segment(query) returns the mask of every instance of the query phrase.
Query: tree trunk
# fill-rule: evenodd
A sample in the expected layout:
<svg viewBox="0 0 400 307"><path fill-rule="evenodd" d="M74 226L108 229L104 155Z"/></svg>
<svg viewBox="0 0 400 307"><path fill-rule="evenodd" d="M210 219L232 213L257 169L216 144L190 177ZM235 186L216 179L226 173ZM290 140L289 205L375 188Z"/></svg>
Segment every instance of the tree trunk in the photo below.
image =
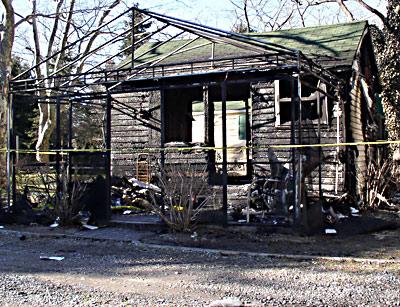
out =
<svg viewBox="0 0 400 307"><path fill-rule="evenodd" d="M49 155L40 153L41 151L45 151L49 149L50 141L54 129L55 121L55 113L54 106L50 104L39 104L39 120L38 135L38 139L35 147L37 152L36 157L37 161L42 162L49 162Z"/></svg>
<svg viewBox="0 0 400 307"><path fill-rule="evenodd" d="M382 100L386 121L386 125L389 140L400 140L400 61L399 57L400 43L400 0L388 0L388 10L384 31L385 44L381 53L378 58L380 66L380 76L382 87ZM400 150L398 145L392 149L396 152L393 156L394 159L400 159Z"/></svg>
<svg viewBox="0 0 400 307"><path fill-rule="evenodd" d="M11 52L14 39L14 13L11 0L2 0L3 7L5 8L5 19L0 22L0 95L0 167L0 187L4 187L7 180L6 175L6 153L4 149L7 148L7 115L8 103L7 105L8 97L8 81L11 71Z"/></svg>

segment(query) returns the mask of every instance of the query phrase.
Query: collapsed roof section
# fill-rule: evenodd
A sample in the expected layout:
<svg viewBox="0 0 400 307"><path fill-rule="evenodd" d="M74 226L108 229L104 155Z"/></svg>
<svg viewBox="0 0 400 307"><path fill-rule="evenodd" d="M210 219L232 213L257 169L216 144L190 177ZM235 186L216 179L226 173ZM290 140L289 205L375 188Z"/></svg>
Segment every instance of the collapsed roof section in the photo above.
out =
<svg viewBox="0 0 400 307"><path fill-rule="evenodd" d="M77 40L67 45L65 49L54 54L12 79L12 92L38 92L51 89L54 96L61 95L66 93L79 95L95 91L99 92L99 85L106 87L108 91L115 91L139 80L158 80L170 77L174 78L217 73L256 71L260 73L284 69L316 75L326 83L336 86L341 81L325 67L328 62L332 65L347 65L352 61L359 42L367 24L363 22L321 27L308 28L256 34L241 34L229 32L144 10L132 8L119 15L103 25ZM59 54L71 52L82 40L88 40L99 31L106 27L111 28L134 15L134 9L143 17L136 22L132 18L132 27L120 29L112 38L100 43L89 52L76 57L57 70L49 73L46 77L26 80L22 77L33 73L36 67L54 61ZM152 25L148 32L132 34L133 29L150 21ZM133 44L121 50L120 41L128 36L132 37ZM81 71L71 73L71 68L86 61ZM128 51L131 55L118 64L114 62ZM111 50L115 53L104 55L103 50Z"/></svg>

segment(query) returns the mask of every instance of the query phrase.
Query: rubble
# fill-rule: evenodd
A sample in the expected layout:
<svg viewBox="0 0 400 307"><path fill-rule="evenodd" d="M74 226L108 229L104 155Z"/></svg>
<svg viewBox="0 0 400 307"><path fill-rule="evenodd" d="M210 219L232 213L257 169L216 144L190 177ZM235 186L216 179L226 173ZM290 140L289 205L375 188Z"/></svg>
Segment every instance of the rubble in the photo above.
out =
<svg viewBox="0 0 400 307"><path fill-rule="evenodd" d="M128 179L125 177L120 178L113 178L112 191L112 209L115 213L119 211L123 214L128 215L126 214L142 213L149 210L152 199L151 198L150 193L154 193L161 194L161 189L157 186L153 184L143 182L133 177L133 178Z"/></svg>
<svg viewBox="0 0 400 307"><path fill-rule="evenodd" d="M65 257L61 256L40 256L40 260L46 260L61 261L65 259Z"/></svg>
<svg viewBox="0 0 400 307"><path fill-rule="evenodd" d="M82 227L85 229L92 230L96 230L100 228L97 226L86 224L82 224Z"/></svg>
<svg viewBox="0 0 400 307"><path fill-rule="evenodd" d="M325 229L325 234L337 234L337 231L334 229L329 228Z"/></svg>
<svg viewBox="0 0 400 307"><path fill-rule="evenodd" d="M52 224L48 227L52 228L56 228L59 227L60 218L58 217L57 217L53 224Z"/></svg>

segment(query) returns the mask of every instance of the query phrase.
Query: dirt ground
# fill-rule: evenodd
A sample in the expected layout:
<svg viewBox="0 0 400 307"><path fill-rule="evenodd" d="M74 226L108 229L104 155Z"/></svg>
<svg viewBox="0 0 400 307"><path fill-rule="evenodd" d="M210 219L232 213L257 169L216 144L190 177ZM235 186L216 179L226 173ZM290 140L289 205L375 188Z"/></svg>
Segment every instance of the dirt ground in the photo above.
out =
<svg viewBox="0 0 400 307"><path fill-rule="evenodd" d="M289 229L279 232L275 230L250 227L241 227L201 226L192 233L176 233L167 229L151 230L136 230L132 228L111 227L101 228L93 231L83 230L76 227L72 228L59 228L53 229L41 226L17 226L7 225L5 230L30 232L45 235L67 236L97 239L103 239L161 245L182 246L198 248L229 250L244 252L250 252L295 255L308 255L317 256L371 258L390 259L400 259L400 218L398 214L389 213L381 213L373 216L365 215L361 218L352 220L344 220L334 226L337 231L337 235L330 235L322 234L309 236L296 234Z"/></svg>
<svg viewBox="0 0 400 307"><path fill-rule="evenodd" d="M400 306L400 262L390 262L376 263L368 261L359 262L347 261L328 261L321 259L283 259L241 254L212 253L198 250L184 250L176 248L164 248L128 241L132 238L144 241L154 240L155 233L135 233L126 229L106 228L95 231L85 232L72 229L55 232L40 228L30 229L15 226L14 230L0 229L0 306L206 306L227 296L243 303L239 306L296 306L300 305L327 306L359 305L370 306ZM295 246L314 247L323 241L338 247L341 243L334 238L299 238L289 241L282 235L270 235L256 245L271 245L270 251L287 250L282 246ZM400 259L395 247L395 237L399 235L399 231L364 236L363 240L374 240L373 254L377 256L379 241L383 257ZM65 256L63 261L42 261L39 256ZM383 251L388 242L393 245L389 254ZM363 243L357 235L352 242ZM365 247L359 256L366 255Z"/></svg>
<svg viewBox="0 0 400 307"><path fill-rule="evenodd" d="M338 236L326 235L303 236L290 233L275 233L247 227L201 227L192 233L180 234L162 230L142 231L126 228L108 227L90 231L77 228L53 228L38 226L5 226L0 231L0 306L208 306L212 303L227 297L238 304L231 306L296 306L300 305L319 306L377 306L400 306L400 229L397 224L359 219L365 230L376 229L371 233L358 234L345 222L337 226ZM63 261L43 261L39 256L63 256Z"/></svg>

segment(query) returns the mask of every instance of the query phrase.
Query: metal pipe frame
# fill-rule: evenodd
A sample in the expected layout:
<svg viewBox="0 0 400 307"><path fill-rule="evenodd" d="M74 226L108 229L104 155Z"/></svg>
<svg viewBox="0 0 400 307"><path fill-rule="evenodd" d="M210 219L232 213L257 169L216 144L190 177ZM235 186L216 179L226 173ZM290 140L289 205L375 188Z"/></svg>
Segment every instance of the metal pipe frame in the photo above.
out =
<svg viewBox="0 0 400 307"><path fill-rule="evenodd" d="M224 215L225 225L228 221L228 194L227 187L228 181L227 162L227 111L226 107L227 97L227 87L225 79L221 84L222 116L222 148L223 146L222 153L222 176L223 194L222 210Z"/></svg>
<svg viewBox="0 0 400 307"><path fill-rule="evenodd" d="M274 55L279 54L291 57L293 61L296 56L305 69L318 72L318 74L326 75L328 79L335 78L335 76L323 68L317 63L304 55L298 50L293 49L250 36L225 31L191 22L176 18L171 17L153 12L132 7L109 21L103 25L91 31L81 38L67 45L64 49L57 52L16 77L11 81L18 81L23 74L28 73L37 67L52 59L60 53L74 46L82 40L92 35L104 27L108 26L112 23L117 21L121 18L130 13L132 14L132 26L127 30L119 34L111 40L98 46L87 54L81 56L45 78L63 78L69 80L64 82L61 87L69 85L80 76L87 76L88 72L96 68L100 69L99 73L108 72L100 67L103 64L116 56L115 54L100 63L103 63L77 75L71 80L72 73L66 76L58 76L56 75L76 62L90 56L93 53L105 46L113 42L118 38L130 32L132 37L132 43L130 47L132 51L131 64L131 69L133 69L135 58L134 47L136 43L134 29L138 26L152 19L164 23L166 27L171 26L206 39L213 43L217 42L229 44L246 50L255 52L261 55ZM176 50L164 57L154 59L148 67L153 67L158 63L170 56L175 55L177 51ZM136 11L148 17L135 25L135 11ZM146 72L146 70L140 70L126 79L128 80L135 76ZM40 79L36 78L36 83L41 82L45 79ZM214 64L214 57L210 60ZM149 38L155 34L152 32ZM173 63L177 66L181 63ZM103 82L99 78L97 82ZM121 72L120 68L116 71ZM167 42L173 38L170 38ZM44 87L43 89L49 89Z"/></svg>
<svg viewBox="0 0 400 307"><path fill-rule="evenodd" d="M50 90L55 90L51 96L37 96L38 102L43 99L43 103L55 104L57 109L56 126L57 139L56 160L57 177L59 180L61 155L60 128L61 105L69 104L68 143L68 150L72 150L73 105L85 103L94 107L98 106L105 107L105 139L104 148L106 181L110 190L111 177L111 109L130 115L128 106L112 99L112 93L128 93L154 89L161 90L161 161L164 162L165 122L165 112L164 89L184 87L219 85L221 90L222 106L222 169L223 201L222 210L227 223L228 197L227 191L228 177L227 137L226 107L227 85L236 83L290 78L292 85L297 84L297 92L292 91L291 137L290 144L301 144L302 134L301 118L302 114L301 93L301 76L309 74L317 78L331 87L338 87L344 84L339 78L299 51L249 36L225 31L135 8L131 8L83 37L69 44L63 49L38 63L14 78L10 82L9 107L12 102L12 94L35 92L49 88L39 86L46 80L51 79L53 84ZM101 29L129 13L132 13L132 26L106 43L101 44L90 52L68 63L45 78L21 79L23 76ZM90 56L95 52L131 32L132 44L120 52L109 57L93 67L87 69L81 73L61 75L60 73L78 61ZM302 163L299 149L293 148L291 152L295 191L295 222L299 221L302 197ZM167 53L140 64L137 61L149 53L183 34L185 32L196 36ZM159 64L164 60L182 53L204 47L211 44L211 59L203 60L180 61L173 63ZM135 51L135 46L146 40L154 37L170 26L183 30L139 55ZM241 56L215 58L215 43L228 44L256 54ZM119 67L110 70L102 69L102 65L126 50L131 50L130 68ZM162 22L164 26L136 41L134 30L138 25L153 19ZM7 143L8 205L10 205L10 168L13 164L11 155L12 123L10 107L7 119L8 130ZM135 26L135 10L148 17ZM207 42L190 47L189 46L201 37ZM231 80L227 77L229 71L229 77L235 73L240 74L241 79ZM182 84L172 82L168 82L168 78L182 78ZM194 76L203 76L202 81L187 81ZM72 159L68 152L68 168L71 175ZM92 87L90 85L106 85L106 90ZM321 165L319 171L319 186L321 196ZM320 122L319 118L318 129L318 138L321 139ZM111 204L110 193L108 189L107 203ZM142 81L151 81L150 85L141 85ZM296 115L297 107L299 112L298 124L296 124ZM246 103L246 115L248 119L248 103ZM102 99L105 103L97 103L97 99ZM260 74L257 76L250 75L256 71ZM208 109L212 103L207 101ZM295 164L298 155L298 165ZM87 93L82 91L88 89Z"/></svg>

